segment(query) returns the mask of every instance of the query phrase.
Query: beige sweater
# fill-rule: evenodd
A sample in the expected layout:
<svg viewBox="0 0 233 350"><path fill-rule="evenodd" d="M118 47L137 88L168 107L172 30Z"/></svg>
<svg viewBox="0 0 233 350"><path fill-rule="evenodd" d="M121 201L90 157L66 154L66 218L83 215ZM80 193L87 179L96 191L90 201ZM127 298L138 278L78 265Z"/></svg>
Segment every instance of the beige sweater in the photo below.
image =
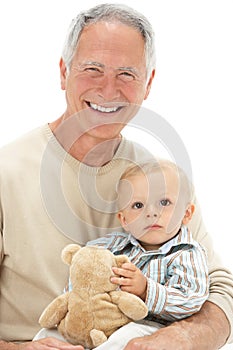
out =
<svg viewBox="0 0 233 350"><path fill-rule="evenodd" d="M101 168L90 167L82 164L69 155L65 153L51 132L49 127L46 125L31 132L0 150L0 269L0 339L11 341L31 340L39 329L38 319L45 306L55 297L62 292L68 277L68 267L61 261L60 254L63 247L73 241L83 245L89 240L94 239L114 230L120 230L119 223L116 217L116 182L128 163L129 158L133 161L144 160L149 157L148 153L139 146L123 139L112 161ZM211 283L209 300L222 307L233 327L233 277L221 264L220 260L213 251L211 240L204 226L198 206L190 225L193 233L193 237L206 247L208 254Z"/></svg>

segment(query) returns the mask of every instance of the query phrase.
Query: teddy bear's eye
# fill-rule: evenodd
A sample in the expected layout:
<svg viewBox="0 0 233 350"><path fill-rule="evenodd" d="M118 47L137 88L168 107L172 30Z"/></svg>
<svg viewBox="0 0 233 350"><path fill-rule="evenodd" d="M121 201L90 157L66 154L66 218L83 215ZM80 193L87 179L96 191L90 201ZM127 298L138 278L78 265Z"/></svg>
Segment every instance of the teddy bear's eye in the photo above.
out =
<svg viewBox="0 0 233 350"><path fill-rule="evenodd" d="M142 206L144 206L142 202L136 202L132 204L132 208L135 209L140 209L144 207Z"/></svg>

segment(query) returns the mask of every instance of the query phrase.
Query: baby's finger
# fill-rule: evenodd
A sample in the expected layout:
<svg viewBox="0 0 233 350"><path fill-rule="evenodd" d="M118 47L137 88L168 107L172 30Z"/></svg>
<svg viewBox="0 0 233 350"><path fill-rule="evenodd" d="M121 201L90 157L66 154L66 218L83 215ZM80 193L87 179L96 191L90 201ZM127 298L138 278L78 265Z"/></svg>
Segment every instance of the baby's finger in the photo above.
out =
<svg viewBox="0 0 233 350"><path fill-rule="evenodd" d="M122 267L123 269L128 270L135 272L137 269L137 268L133 263L129 262L125 263L122 265Z"/></svg>
<svg viewBox="0 0 233 350"><path fill-rule="evenodd" d="M119 277L132 278L133 275L132 270L128 270L126 269L113 267L112 270L115 274L121 276Z"/></svg>
<svg viewBox="0 0 233 350"><path fill-rule="evenodd" d="M130 280L126 278L122 277L112 277L111 280L111 282L120 286L127 286L131 283L129 283Z"/></svg>

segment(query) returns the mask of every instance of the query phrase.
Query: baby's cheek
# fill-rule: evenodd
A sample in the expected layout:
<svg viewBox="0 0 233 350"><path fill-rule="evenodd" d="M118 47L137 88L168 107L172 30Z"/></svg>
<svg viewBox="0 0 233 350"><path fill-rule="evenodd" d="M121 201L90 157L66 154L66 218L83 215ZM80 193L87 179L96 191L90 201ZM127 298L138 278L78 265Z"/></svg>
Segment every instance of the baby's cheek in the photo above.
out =
<svg viewBox="0 0 233 350"><path fill-rule="evenodd" d="M145 234L144 230L144 226L143 225L142 220L137 219L127 225L127 229L129 233L131 233L137 240Z"/></svg>
<svg viewBox="0 0 233 350"><path fill-rule="evenodd" d="M177 227L181 226L182 220L184 215L184 211L182 207L177 206L173 212L167 219L167 225L166 230L168 234L175 230Z"/></svg>

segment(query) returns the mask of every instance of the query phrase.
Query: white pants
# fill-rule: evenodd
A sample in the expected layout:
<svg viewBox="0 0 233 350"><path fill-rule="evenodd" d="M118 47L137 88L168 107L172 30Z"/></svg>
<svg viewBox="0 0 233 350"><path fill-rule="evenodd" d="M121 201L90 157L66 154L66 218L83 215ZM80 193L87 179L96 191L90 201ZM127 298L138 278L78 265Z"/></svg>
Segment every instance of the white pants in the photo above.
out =
<svg viewBox="0 0 233 350"><path fill-rule="evenodd" d="M131 322L124 326L120 328L110 336L106 342L95 348L97 350L123 350L129 341L134 338L153 334L155 332L160 328L165 327L158 323L144 320L137 322ZM47 337L54 337L61 340L66 341L59 333L56 329L46 329L42 328L33 339L36 340Z"/></svg>

